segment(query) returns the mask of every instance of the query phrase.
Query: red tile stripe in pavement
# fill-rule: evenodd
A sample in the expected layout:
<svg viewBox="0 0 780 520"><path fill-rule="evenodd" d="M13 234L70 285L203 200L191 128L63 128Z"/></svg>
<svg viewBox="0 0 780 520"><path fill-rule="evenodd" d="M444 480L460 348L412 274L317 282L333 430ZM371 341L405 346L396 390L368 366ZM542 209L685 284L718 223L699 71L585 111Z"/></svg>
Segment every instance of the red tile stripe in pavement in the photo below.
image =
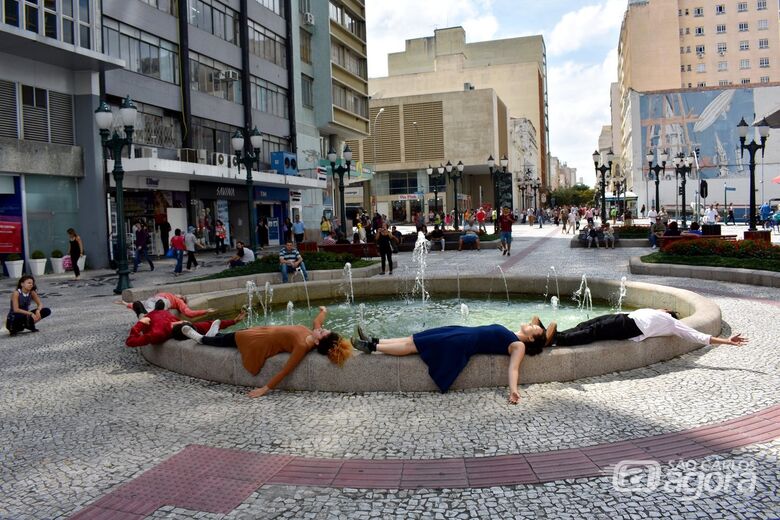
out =
<svg viewBox="0 0 780 520"><path fill-rule="evenodd" d="M379 489L459 488L542 483L556 480L599 476L610 470L617 462L628 459L667 462L671 460L697 458L771 440L780 437L780 404L755 413L723 422L678 432L586 447L545 452L491 457L420 460L398 460L324 459L262 454L192 444L164 462L98 500L71 518L75 520L139 520L164 505L215 513L228 513L242 503L255 490L266 484Z"/></svg>
<svg viewBox="0 0 780 520"><path fill-rule="evenodd" d="M552 231L549 232L545 235L530 242L523 248L519 250L511 251L512 256L508 257L505 261L500 264L502 269L506 270L515 265L528 256L532 252L534 251L541 242L557 233L560 234L560 228L554 227Z"/></svg>

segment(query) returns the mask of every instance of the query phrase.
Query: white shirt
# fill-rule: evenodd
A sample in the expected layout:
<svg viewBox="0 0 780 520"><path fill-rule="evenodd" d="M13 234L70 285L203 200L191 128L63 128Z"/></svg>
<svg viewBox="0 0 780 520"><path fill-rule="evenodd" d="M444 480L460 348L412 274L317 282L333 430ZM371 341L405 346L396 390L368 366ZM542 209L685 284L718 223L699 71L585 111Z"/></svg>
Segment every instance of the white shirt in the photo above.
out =
<svg viewBox="0 0 780 520"><path fill-rule="evenodd" d="M648 218L652 220L653 218L654 220L657 215L657 212L653 209L651 209L648 213Z"/></svg>
<svg viewBox="0 0 780 520"><path fill-rule="evenodd" d="M705 222L708 223L715 223L718 214L715 210L711 208L706 211L705 216Z"/></svg>
<svg viewBox="0 0 780 520"><path fill-rule="evenodd" d="M706 345L710 344L711 336L700 332L684 324L664 311L644 308L628 313L628 317L632 319L643 334L629 339L636 341L641 341L647 338L663 336L677 336L695 343Z"/></svg>
<svg viewBox="0 0 780 520"><path fill-rule="evenodd" d="M255 260L255 256L254 252L250 249L245 247L243 247L243 253L242 261L246 263L252 262Z"/></svg>

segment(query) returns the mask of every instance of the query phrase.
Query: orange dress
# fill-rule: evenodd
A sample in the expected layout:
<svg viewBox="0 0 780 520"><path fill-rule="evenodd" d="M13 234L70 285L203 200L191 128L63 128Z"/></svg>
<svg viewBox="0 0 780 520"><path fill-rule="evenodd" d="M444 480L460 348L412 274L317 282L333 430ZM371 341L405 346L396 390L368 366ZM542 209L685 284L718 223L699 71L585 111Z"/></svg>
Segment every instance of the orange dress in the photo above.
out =
<svg viewBox="0 0 780 520"><path fill-rule="evenodd" d="M313 333L308 327L298 325L290 326L263 326L240 330L235 333L235 340L242 359L243 365L247 371L253 375L257 375L268 358L283 352L287 352L291 354L285 366L265 385L272 389L297 367L307 354L316 346L313 342L308 346L306 339Z"/></svg>

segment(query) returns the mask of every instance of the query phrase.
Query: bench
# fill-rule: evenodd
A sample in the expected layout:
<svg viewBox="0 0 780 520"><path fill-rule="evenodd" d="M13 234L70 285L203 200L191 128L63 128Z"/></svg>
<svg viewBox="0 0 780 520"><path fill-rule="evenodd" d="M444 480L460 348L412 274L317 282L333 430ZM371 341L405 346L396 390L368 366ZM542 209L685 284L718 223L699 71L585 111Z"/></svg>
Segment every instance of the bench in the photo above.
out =
<svg viewBox="0 0 780 520"><path fill-rule="evenodd" d="M709 239L714 239L736 241L738 236L734 235L705 235L683 234L678 236L664 236L659 238L660 249L662 252L667 250L673 244L677 242L686 240Z"/></svg>
<svg viewBox="0 0 780 520"><path fill-rule="evenodd" d="M318 249L318 244L314 241L304 241L297 244L297 248L301 253L308 252L316 252Z"/></svg>
<svg viewBox="0 0 780 520"><path fill-rule="evenodd" d="M356 257L362 258L377 257L379 256L377 244L375 243L368 243L364 244L342 244L320 245L318 250L322 251L336 253L348 253Z"/></svg>
<svg viewBox="0 0 780 520"><path fill-rule="evenodd" d="M587 230L579 232L577 239L585 248L588 244L588 235ZM600 247L606 247L606 241L603 233L601 230L597 230L596 241ZM619 241L619 237L617 233L613 233L614 239L614 245L616 246Z"/></svg>

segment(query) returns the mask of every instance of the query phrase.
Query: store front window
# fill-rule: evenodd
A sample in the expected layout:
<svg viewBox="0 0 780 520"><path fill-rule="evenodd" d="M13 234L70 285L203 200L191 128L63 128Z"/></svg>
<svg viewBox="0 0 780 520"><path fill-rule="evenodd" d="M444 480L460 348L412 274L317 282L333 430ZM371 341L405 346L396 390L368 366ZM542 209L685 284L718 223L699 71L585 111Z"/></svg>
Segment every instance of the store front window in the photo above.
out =
<svg viewBox="0 0 780 520"><path fill-rule="evenodd" d="M399 201L392 201L392 222L408 222L407 214L406 201L401 200Z"/></svg>

